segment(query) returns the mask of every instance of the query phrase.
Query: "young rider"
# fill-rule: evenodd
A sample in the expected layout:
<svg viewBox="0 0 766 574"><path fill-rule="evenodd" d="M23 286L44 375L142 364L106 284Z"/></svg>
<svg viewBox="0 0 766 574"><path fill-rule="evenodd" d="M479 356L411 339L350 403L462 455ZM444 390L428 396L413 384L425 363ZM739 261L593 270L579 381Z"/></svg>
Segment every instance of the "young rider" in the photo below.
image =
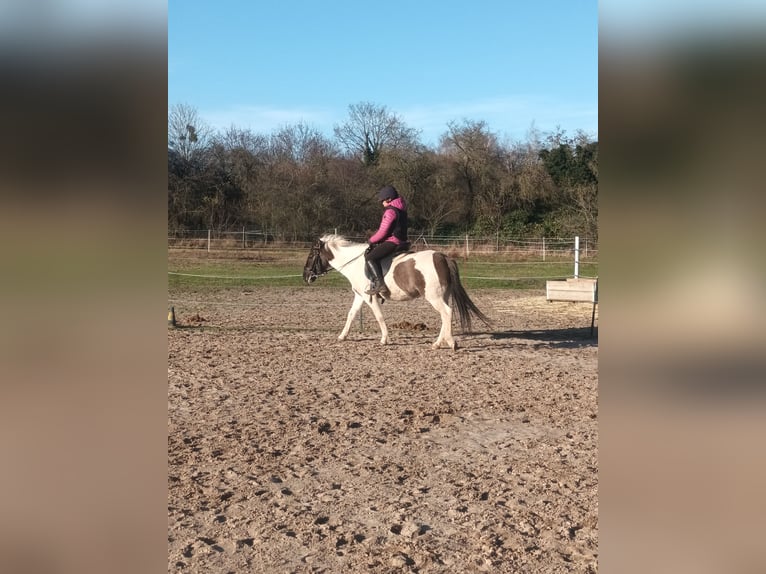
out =
<svg viewBox="0 0 766 574"><path fill-rule="evenodd" d="M365 254L366 264L374 278L373 284L365 293L379 295L386 298L390 297L390 292L384 282L381 264L381 260L392 253L401 245L407 241L407 230L408 224L406 203L393 186L388 185L381 188L378 192L378 196L384 208L380 225L376 233L369 238L368 242L370 246Z"/></svg>

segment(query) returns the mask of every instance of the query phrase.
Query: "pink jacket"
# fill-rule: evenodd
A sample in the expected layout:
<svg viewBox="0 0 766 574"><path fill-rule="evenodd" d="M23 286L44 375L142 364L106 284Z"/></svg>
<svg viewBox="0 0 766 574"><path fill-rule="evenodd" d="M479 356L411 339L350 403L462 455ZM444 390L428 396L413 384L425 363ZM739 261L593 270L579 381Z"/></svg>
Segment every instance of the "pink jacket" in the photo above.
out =
<svg viewBox="0 0 766 574"><path fill-rule="evenodd" d="M402 242L392 235L394 222L396 217L396 211L389 209L385 209L382 218L380 225L377 231L367 242L374 244L384 241L389 241L398 245ZM406 204L402 197L396 197L389 205L402 211L406 211Z"/></svg>

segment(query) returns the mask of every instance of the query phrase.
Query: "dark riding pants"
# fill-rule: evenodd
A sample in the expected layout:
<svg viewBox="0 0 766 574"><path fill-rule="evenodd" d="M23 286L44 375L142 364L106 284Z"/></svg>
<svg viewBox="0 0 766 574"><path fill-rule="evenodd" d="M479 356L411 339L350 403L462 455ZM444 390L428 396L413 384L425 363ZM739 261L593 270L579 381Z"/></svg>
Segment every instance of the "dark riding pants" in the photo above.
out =
<svg viewBox="0 0 766 574"><path fill-rule="evenodd" d="M367 261L379 261L394 252L399 246L391 241L385 241L378 244L374 247L364 256Z"/></svg>

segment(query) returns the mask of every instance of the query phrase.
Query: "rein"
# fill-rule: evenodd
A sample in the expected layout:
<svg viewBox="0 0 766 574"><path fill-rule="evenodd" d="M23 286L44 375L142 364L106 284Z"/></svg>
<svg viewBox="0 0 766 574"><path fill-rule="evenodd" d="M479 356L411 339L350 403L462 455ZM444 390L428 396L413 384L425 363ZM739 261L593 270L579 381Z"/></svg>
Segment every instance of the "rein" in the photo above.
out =
<svg viewBox="0 0 766 574"><path fill-rule="evenodd" d="M336 269L332 266L328 266L327 269L318 274L316 271L317 264L320 260L319 252L318 249L315 255L311 267L311 271L315 278L321 277L327 274L331 271L335 270L340 271L348 265L357 259L365 254L365 252L363 252L349 260L342 265Z"/></svg>
<svg viewBox="0 0 766 574"><path fill-rule="evenodd" d="M339 271L349 264L365 254L365 252L363 252L358 255L354 257L342 265L337 269L335 270ZM334 269L331 266L330 270Z"/></svg>

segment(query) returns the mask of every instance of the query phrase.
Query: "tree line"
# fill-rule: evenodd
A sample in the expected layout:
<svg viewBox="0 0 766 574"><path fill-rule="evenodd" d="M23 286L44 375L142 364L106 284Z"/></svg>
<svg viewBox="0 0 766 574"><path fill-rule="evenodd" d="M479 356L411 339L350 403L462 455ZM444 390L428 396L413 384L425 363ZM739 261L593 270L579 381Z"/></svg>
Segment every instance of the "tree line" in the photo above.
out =
<svg viewBox="0 0 766 574"><path fill-rule="evenodd" d="M418 133L384 106L366 102L350 105L347 121L335 127L332 139L305 123L285 126L267 135L234 126L215 132L202 121L195 108L181 103L168 108L168 226L170 233L192 229L232 230L245 228L275 231L287 239L310 238L334 228L350 234L365 234L376 228L382 211L375 194L380 186L392 183L407 200L411 228L431 235L462 233L508 237L575 236L598 237L598 143L580 132L571 137L561 130L544 135L531 128L524 142L502 142L484 121L463 120L449 122L436 147L421 144Z"/></svg>

